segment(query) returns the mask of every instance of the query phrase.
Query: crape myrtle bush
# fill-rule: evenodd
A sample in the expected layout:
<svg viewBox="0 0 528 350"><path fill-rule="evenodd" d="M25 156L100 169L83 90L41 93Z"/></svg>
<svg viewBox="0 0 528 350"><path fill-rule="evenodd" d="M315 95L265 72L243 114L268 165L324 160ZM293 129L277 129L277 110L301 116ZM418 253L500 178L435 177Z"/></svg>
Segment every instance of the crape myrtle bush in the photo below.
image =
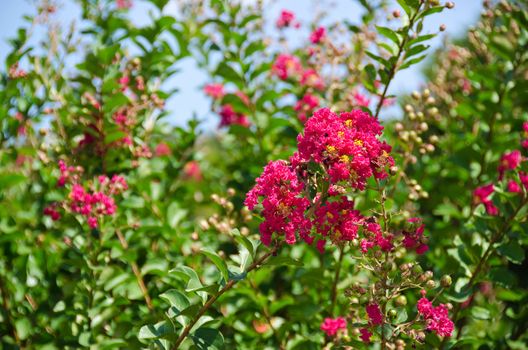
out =
<svg viewBox="0 0 528 350"><path fill-rule="evenodd" d="M422 29L431 16L448 16L455 3L430 0L358 1L363 10L361 20L333 22L326 11L317 11L309 23L286 8L274 19L265 11L268 1L77 0L83 21L66 28L58 24L60 6L43 0L12 41L0 81L0 187L0 287L2 348L307 349L404 348L526 349L528 320L525 261L528 172L524 159L528 142L528 14L524 2L485 2L482 17L466 37L447 44L429 60L426 87L407 96L389 96L391 83L399 72L427 58L429 43L445 26L431 33ZM168 81L177 78L182 59L193 61L210 79L203 87L219 129L202 133L196 117L182 127L173 127L168 118L190 118L165 106L178 92ZM131 23L130 12L138 5L149 12L150 21L141 28ZM400 101L404 117L388 120L392 106ZM323 1L320 7L331 13L333 7ZM34 39L37 32L45 33L42 42ZM169 15L168 8L177 8L178 16Z"/></svg>

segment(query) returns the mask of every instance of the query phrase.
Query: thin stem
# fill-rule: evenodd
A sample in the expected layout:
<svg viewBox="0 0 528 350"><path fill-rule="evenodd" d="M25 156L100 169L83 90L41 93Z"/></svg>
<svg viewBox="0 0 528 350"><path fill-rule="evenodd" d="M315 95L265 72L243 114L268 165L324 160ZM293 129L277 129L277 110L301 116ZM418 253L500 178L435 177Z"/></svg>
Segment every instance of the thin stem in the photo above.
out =
<svg viewBox="0 0 528 350"><path fill-rule="evenodd" d="M386 83L375 111L375 118L378 118L387 94L389 86L397 71L397 68L401 57L404 51L405 46L409 37L409 32L412 28L417 17L420 12L421 4L420 4L416 11L413 15L409 20L409 24L407 28L407 34L403 37L401 42L398 47L398 51L396 55L396 59L392 65L389 71L387 83Z"/></svg>
<svg viewBox="0 0 528 350"><path fill-rule="evenodd" d="M141 291L145 300L148 309L152 311L153 309L152 299L151 299L145 284L142 277L140 270L136 262L132 262L131 265L134 274L136 278ZM127 250L129 246L125 238L120 230L116 230L116 234L120 242L120 243L124 250Z"/></svg>
<svg viewBox="0 0 528 350"><path fill-rule="evenodd" d="M486 264L489 258L494 252L494 244L502 240L506 234L514 221L515 218L523 207L528 203L528 197L523 199L523 200L512 215L504 221L504 223L499 231L494 235L492 237L486 250L479 261L472 273L470 279L467 284L468 288L472 288L476 280L483 268ZM461 305L460 303L455 306L453 317L453 321L456 322L458 315L461 310ZM439 347L441 350L444 346L448 339L449 338L445 337ZM457 336L458 340L461 334L462 325Z"/></svg>
<svg viewBox="0 0 528 350"><path fill-rule="evenodd" d="M8 331L10 332L15 341L15 343L21 346L20 340L15 327L13 325L10 313L9 299L5 282L0 274L0 292L2 296L2 305L4 313L4 322Z"/></svg>
<svg viewBox="0 0 528 350"><path fill-rule="evenodd" d="M221 296L233 287L237 282L236 280L230 280L218 293L211 298L202 306L198 312L191 321L184 329L176 341L172 349L178 349L181 344L189 334L192 328L196 323L215 302ZM268 258L276 253L279 247L278 244L247 268L246 273L248 273L255 269L259 268Z"/></svg>
<svg viewBox="0 0 528 350"><path fill-rule="evenodd" d="M337 297L337 285L339 280L340 272L344 255L344 246L340 246L339 251L339 255L336 268L333 284L331 294L331 304L330 313L333 314L335 308Z"/></svg>
<svg viewBox="0 0 528 350"><path fill-rule="evenodd" d="M271 320L271 316L268 309L264 304L262 307L262 311L265 319L268 324L269 325L273 335L278 345L280 350L284 350L284 346L279 335L277 331L273 325ZM251 279L248 279L250 286L252 287L256 294L260 294L258 287L255 284Z"/></svg>

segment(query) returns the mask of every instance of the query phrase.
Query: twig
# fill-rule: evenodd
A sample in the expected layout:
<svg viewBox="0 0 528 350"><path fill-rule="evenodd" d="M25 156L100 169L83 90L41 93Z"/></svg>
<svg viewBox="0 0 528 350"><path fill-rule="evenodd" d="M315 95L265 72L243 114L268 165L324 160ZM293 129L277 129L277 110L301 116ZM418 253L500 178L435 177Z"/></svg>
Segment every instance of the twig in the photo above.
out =
<svg viewBox="0 0 528 350"><path fill-rule="evenodd" d="M236 280L230 280L220 291L206 302L201 308L191 321L184 329L176 341L172 349L178 349L181 344L189 334L192 328L196 323L205 313L216 301L222 295L233 287L237 282ZM259 268L262 263L277 252L279 246L275 246L274 248L269 251L260 258L250 265L246 271L248 273L253 270Z"/></svg>
<svg viewBox="0 0 528 350"><path fill-rule="evenodd" d="M153 304L145 284L142 277L140 270L136 262L132 262L131 265L134 274L136 278L141 291L145 300L147 306L149 310L153 310ZM120 230L116 230L116 234L120 242L123 249L128 250L128 244L125 238L122 234Z"/></svg>

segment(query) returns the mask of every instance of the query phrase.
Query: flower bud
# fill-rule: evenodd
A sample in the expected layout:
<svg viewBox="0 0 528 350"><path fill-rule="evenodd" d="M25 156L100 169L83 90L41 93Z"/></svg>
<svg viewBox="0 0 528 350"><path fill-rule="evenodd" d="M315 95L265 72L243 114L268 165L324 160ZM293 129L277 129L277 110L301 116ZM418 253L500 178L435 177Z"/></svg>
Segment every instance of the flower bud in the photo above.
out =
<svg viewBox="0 0 528 350"><path fill-rule="evenodd" d="M397 166L392 166L392 168L391 166L389 170L390 174L390 175L394 175L397 174L397 173L399 169Z"/></svg>
<svg viewBox="0 0 528 350"><path fill-rule="evenodd" d="M439 27L439 31L442 32L444 32L446 30L446 26L445 24L441 24Z"/></svg>
<svg viewBox="0 0 528 350"><path fill-rule="evenodd" d="M392 14L395 18L399 18L401 15L400 11L398 10L394 10Z"/></svg>
<svg viewBox="0 0 528 350"><path fill-rule="evenodd" d="M397 314L397 311L395 309L390 309L388 315L390 316L388 317L392 319L396 318Z"/></svg>
<svg viewBox="0 0 528 350"><path fill-rule="evenodd" d="M455 4L452 2L450 1L446 3L445 6L446 8L450 9L454 8Z"/></svg>
<svg viewBox="0 0 528 350"><path fill-rule="evenodd" d="M395 303L398 306L403 306L407 305L407 300L405 296L403 295L401 295L396 298Z"/></svg>
<svg viewBox="0 0 528 350"><path fill-rule="evenodd" d="M431 289L435 288L436 286L436 282L433 280L428 280L426 283L426 288Z"/></svg>
<svg viewBox="0 0 528 350"><path fill-rule="evenodd" d="M443 275L441 279L441 283L440 281L442 287L446 288L450 287L452 283L452 279L451 276L447 275Z"/></svg>
<svg viewBox="0 0 528 350"><path fill-rule="evenodd" d="M412 270L413 274L418 275L422 273L423 271L422 267L419 265L414 265L412 268Z"/></svg>

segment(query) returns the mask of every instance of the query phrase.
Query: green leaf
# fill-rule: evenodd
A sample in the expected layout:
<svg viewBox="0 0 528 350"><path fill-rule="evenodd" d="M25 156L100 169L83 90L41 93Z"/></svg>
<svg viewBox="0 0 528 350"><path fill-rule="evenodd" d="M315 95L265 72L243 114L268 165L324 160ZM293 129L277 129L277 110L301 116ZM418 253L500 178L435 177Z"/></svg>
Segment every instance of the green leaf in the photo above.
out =
<svg viewBox="0 0 528 350"><path fill-rule="evenodd" d="M171 289L160 295L160 298L164 299L169 302L176 316L183 310L190 306L190 302L187 296L175 289Z"/></svg>
<svg viewBox="0 0 528 350"><path fill-rule="evenodd" d="M242 88L244 84L244 79L240 76L238 72L226 63L225 62L221 62L218 66L217 70L216 71L216 75L218 75L222 77L228 81L231 82L235 83L239 88Z"/></svg>
<svg viewBox="0 0 528 350"><path fill-rule="evenodd" d="M416 45L407 50L405 54L405 59L406 59L421 53L429 48L429 45L423 45L419 44L421 45Z"/></svg>
<svg viewBox="0 0 528 350"><path fill-rule="evenodd" d="M267 265L276 266L288 265L291 266L298 266L300 267L305 265L301 262L292 258L285 256L274 256L270 258L269 258L267 262L266 263Z"/></svg>
<svg viewBox="0 0 528 350"><path fill-rule="evenodd" d="M505 287L513 287L516 282L516 277L511 271L506 268L502 267L496 267L491 269L488 275L491 280L496 283Z"/></svg>
<svg viewBox="0 0 528 350"><path fill-rule="evenodd" d="M398 45L400 44L400 38L397 33L393 30L387 27L379 26L376 25L376 27L379 33L389 39L393 42Z"/></svg>
<svg viewBox="0 0 528 350"><path fill-rule="evenodd" d="M490 311L485 308L478 306L473 306L471 309L471 314L474 318L478 319L485 320L490 318Z"/></svg>
<svg viewBox="0 0 528 350"><path fill-rule="evenodd" d="M428 55L423 55L416 58L409 60L402 65L399 69L399 70L403 70L410 67L411 66L420 62Z"/></svg>
<svg viewBox="0 0 528 350"><path fill-rule="evenodd" d="M218 330L210 328L200 328L190 335L190 336L193 341L195 346L200 350L219 350L224 348L224 339L222 335Z"/></svg>
<svg viewBox="0 0 528 350"><path fill-rule="evenodd" d="M167 321L163 321L153 325L146 325L141 328L138 335L138 339L155 339L165 337L170 334L174 334L175 330L171 322Z"/></svg>
<svg viewBox="0 0 528 350"><path fill-rule="evenodd" d="M398 324L405 322L408 318L408 316L407 312L405 308L397 308L397 315L393 323L397 325Z"/></svg>
<svg viewBox="0 0 528 350"><path fill-rule="evenodd" d="M410 17L412 13L411 10L411 9L407 4L405 0L397 0L398 4L400 5L407 15L408 16Z"/></svg>
<svg viewBox="0 0 528 350"><path fill-rule="evenodd" d="M229 272L227 266L225 262L221 257L217 255L217 253L212 250L208 248L202 248L201 252L209 258L215 265L219 270L220 271L222 276L226 282L229 280Z"/></svg>
<svg viewBox="0 0 528 350"><path fill-rule="evenodd" d="M498 247L498 251L501 255L505 257L510 261L516 264L522 264L525 258L525 254L524 250L517 241L510 241L509 243L503 244Z"/></svg>

